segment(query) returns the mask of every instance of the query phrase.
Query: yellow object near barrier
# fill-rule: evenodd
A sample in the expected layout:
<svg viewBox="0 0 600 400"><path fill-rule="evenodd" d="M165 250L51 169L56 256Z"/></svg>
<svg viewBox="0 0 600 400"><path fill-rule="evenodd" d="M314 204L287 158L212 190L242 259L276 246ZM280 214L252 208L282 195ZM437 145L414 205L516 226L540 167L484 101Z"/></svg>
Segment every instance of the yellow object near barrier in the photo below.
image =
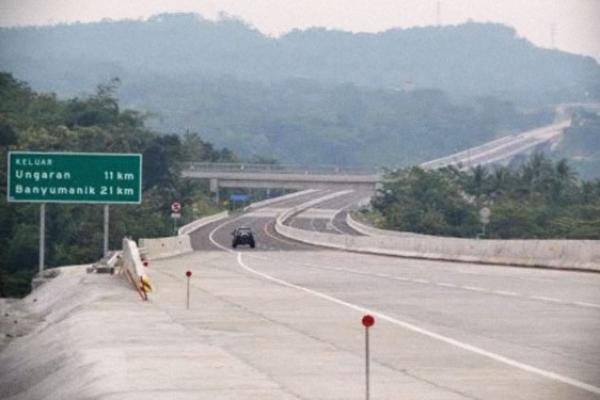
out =
<svg viewBox="0 0 600 400"><path fill-rule="evenodd" d="M148 277L144 276L143 275L140 279L141 283L141 289L144 293L148 293L152 291L153 290L152 287L151 283Z"/></svg>

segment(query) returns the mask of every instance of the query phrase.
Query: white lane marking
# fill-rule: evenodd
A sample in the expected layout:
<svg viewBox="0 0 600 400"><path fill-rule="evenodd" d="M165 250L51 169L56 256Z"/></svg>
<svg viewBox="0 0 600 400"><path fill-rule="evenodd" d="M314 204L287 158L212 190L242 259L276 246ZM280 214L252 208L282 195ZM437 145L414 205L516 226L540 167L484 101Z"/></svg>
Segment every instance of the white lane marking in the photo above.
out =
<svg viewBox="0 0 600 400"><path fill-rule="evenodd" d="M310 232L311 231L317 231L317 230L314 224L314 219L310 218L309 221ZM304 217L303 215L303 218L304 219L307 219L305 218Z"/></svg>
<svg viewBox="0 0 600 400"><path fill-rule="evenodd" d="M333 230L342 235L345 235L346 233L337 227L334 222L335 214L329 221L328 223L331 227ZM342 212L344 210L342 209L338 212Z"/></svg>
<svg viewBox="0 0 600 400"><path fill-rule="evenodd" d="M242 258L242 253L237 252L237 261L240 266L247 271L258 276L286 287L293 288L342 306L364 313L369 313L380 319L414 332L418 333L454 346L480 355L505 364L546 378L570 385L596 394L600 394L600 388L572 378L532 366L460 341L428 330L407 322L396 319L375 310L369 309L305 287L294 284L258 271L251 268L245 264Z"/></svg>
<svg viewBox="0 0 600 400"><path fill-rule="evenodd" d="M321 266L317 267L309 264L290 261L294 264L309 268L315 268L325 270L343 271L349 273L371 277L376 277L400 281L437 285L438 286L479 292L488 294L515 297L525 299L549 302L556 304L594 308L600 309L600 305L592 303L573 301L569 301L541 296L529 296L516 292L504 290L495 290L474 286L462 286L450 283L442 282L433 282L429 280L404 277L385 274L362 271L358 271L346 268ZM268 259L263 258L253 255L253 257L261 259Z"/></svg>
<svg viewBox="0 0 600 400"><path fill-rule="evenodd" d="M591 303L587 302L576 301L572 303L574 304L585 307L599 308L600 310L600 305L598 304Z"/></svg>
<svg viewBox="0 0 600 400"><path fill-rule="evenodd" d="M456 288L457 288L457 285L449 283L440 282L436 284L443 287Z"/></svg>
<svg viewBox="0 0 600 400"><path fill-rule="evenodd" d="M297 243L295 242L278 237L270 233L269 234L268 227L269 223L268 222L263 226L263 230L265 234L271 238L283 243L285 243L289 245L297 245Z"/></svg>
<svg viewBox="0 0 600 400"><path fill-rule="evenodd" d="M498 290L494 290L493 293L505 296L522 297L518 293L509 291Z"/></svg>
<svg viewBox="0 0 600 400"><path fill-rule="evenodd" d="M228 253L235 254L236 252L218 243L214 238L214 234L225 225L230 224L244 217L244 215L242 215L227 221L215 227L209 234L209 241L215 245L217 247L223 250Z"/></svg>
<svg viewBox="0 0 600 400"><path fill-rule="evenodd" d="M489 291L485 289L480 287L472 286L463 286L462 288L467 290L481 292L487 292Z"/></svg>
<svg viewBox="0 0 600 400"><path fill-rule="evenodd" d="M353 205L351 204L348 205L338 210L337 211L334 215L331 216L330 221L332 227L339 233L343 235L346 235L347 233L340 229L335 225L334 221L338 214L348 209ZM355 230L353 229L352 229L353 231Z"/></svg>
<svg viewBox="0 0 600 400"><path fill-rule="evenodd" d="M556 303L564 303L564 301L555 298L543 296L530 296L531 299L539 300Z"/></svg>
<svg viewBox="0 0 600 400"><path fill-rule="evenodd" d="M432 283L428 280L424 279L409 279L413 282L427 284Z"/></svg>

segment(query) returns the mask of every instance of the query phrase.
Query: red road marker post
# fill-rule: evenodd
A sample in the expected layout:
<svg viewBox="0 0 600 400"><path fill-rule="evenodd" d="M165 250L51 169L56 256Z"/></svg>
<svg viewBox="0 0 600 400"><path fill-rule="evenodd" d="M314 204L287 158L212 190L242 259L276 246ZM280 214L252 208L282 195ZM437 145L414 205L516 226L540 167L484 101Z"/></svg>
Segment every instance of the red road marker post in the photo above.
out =
<svg viewBox="0 0 600 400"><path fill-rule="evenodd" d="M190 303L190 281L192 274L192 272L188 270L186 273L187 281L187 296L186 307L189 311Z"/></svg>
<svg viewBox="0 0 600 400"><path fill-rule="evenodd" d="M362 317L362 323L365 328L365 372L366 394L366 400L369 400L370 396L370 359L369 336L369 328L374 325L375 321L373 317L367 314Z"/></svg>

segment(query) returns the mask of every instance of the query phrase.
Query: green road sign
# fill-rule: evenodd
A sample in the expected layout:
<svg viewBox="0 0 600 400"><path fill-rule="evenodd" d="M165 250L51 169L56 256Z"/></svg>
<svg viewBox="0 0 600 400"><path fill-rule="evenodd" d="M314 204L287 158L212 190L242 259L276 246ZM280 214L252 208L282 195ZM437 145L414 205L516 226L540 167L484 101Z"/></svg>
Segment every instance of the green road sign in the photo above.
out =
<svg viewBox="0 0 600 400"><path fill-rule="evenodd" d="M11 151L8 155L8 185L7 196L9 202L36 202L124 204L137 204L141 203L142 161L142 154L87 153L42 152Z"/></svg>

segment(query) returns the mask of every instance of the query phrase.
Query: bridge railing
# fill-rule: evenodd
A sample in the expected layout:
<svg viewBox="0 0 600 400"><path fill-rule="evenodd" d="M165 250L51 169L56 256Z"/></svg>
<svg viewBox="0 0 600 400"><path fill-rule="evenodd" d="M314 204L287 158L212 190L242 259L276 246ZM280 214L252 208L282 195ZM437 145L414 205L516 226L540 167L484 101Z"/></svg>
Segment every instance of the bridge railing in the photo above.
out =
<svg viewBox="0 0 600 400"><path fill-rule="evenodd" d="M382 171L378 168L356 168L332 166L309 166L270 164L236 163L222 163L200 162L188 162L183 164L183 169L188 171L209 172L253 173L299 174L320 175L377 175Z"/></svg>

